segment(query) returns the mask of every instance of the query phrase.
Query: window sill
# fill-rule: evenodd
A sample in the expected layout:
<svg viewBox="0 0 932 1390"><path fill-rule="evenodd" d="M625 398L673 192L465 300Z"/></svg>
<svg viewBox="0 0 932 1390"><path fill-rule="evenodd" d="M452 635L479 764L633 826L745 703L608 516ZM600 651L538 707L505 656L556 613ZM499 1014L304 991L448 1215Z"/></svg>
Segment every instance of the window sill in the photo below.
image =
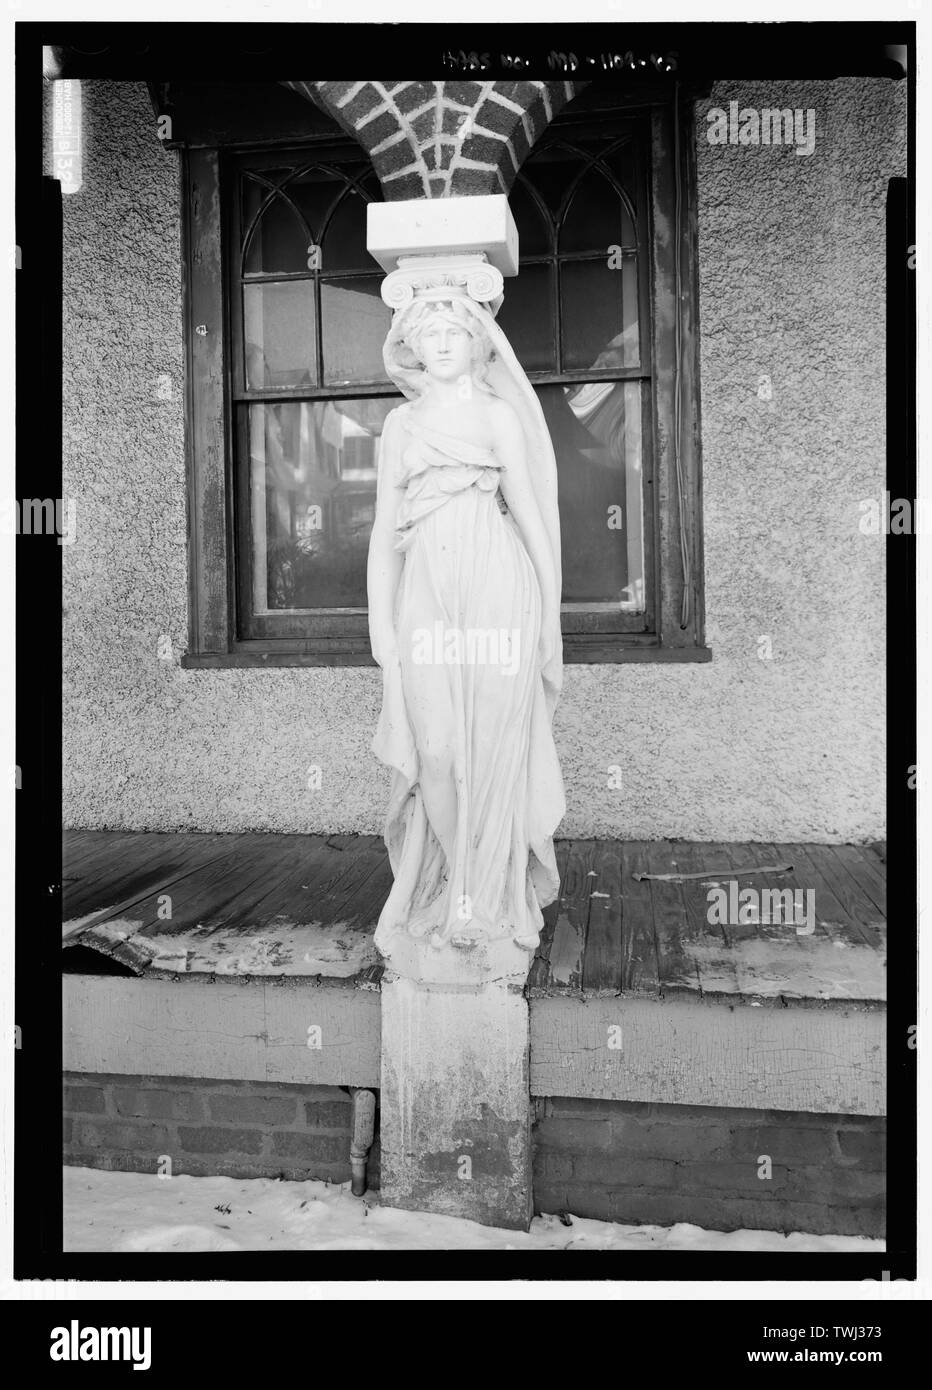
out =
<svg viewBox="0 0 932 1390"><path fill-rule="evenodd" d="M185 669L199 670L245 668L323 667L374 667L375 663L368 652L278 652L240 650L227 653L203 654L184 653L180 665ZM704 646L666 647L656 645L619 645L611 641L590 639L583 644L568 638L564 642L564 665L591 664L660 663L706 663L712 660L712 650Z"/></svg>

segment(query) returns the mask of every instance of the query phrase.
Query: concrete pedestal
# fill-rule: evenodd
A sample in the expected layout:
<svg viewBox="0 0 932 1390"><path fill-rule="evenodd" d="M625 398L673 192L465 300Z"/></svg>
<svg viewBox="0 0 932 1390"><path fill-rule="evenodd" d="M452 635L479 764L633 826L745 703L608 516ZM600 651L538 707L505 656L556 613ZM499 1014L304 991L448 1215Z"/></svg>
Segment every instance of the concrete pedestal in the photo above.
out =
<svg viewBox="0 0 932 1390"><path fill-rule="evenodd" d="M387 1205L467 1218L488 1225L527 1230L532 1212L530 1157L529 1042L528 1006L523 991L525 974L470 984L424 982L387 973L382 983L381 1119L381 1201Z"/></svg>

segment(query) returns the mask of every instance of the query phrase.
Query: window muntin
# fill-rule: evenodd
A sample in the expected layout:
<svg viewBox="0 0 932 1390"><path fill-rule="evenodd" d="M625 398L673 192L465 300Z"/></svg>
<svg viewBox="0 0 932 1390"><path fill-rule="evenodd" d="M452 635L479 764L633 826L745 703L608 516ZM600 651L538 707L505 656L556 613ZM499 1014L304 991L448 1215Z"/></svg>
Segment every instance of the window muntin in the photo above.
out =
<svg viewBox="0 0 932 1390"><path fill-rule="evenodd" d="M538 391L554 444L558 467L564 580L563 621L564 632L645 632L653 629L654 605L651 421L653 411L649 284L649 238L646 121L632 120L605 126L583 125L566 134L551 127L521 167L510 200L519 233L520 269L517 281L508 282L499 320Z"/></svg>
<svg viewBox="0 0 932 1390"><path fill-rule="evenodd" d="M337 142L309 150L232 153L226 157L224 188L233 190L229 265L232 407L234 416L237 636L241 639L312 639L316 633L361 635L365 629L365 567L382 422L399 398L380 361L391 314L379 296L382 274L365 251L365 205L381 195L375 175L358 146ZM507 282L499 319L541 398L558 459L563 543L565 633L646 635L655 630L651 335L646 121L614 119L608 126L549 132L522 167L509 200L521 235L521 274Z"/></svg>
<svg viewBox="0 0 932 1390"><path fill-rule="evenodd" d="M392 315L379 296L383 274L365 249L366 204L381 197L378 180L358 145L335 143L327 148L230 156L225 173L234 190L230 268L235 473L236 489L238 629L242 638L304 638L320 630L320 619L343 620L343 631L361 631L366 610L366 557L374 510L379 445L384 418L401 397L385 374L381 351Z"/></svg>

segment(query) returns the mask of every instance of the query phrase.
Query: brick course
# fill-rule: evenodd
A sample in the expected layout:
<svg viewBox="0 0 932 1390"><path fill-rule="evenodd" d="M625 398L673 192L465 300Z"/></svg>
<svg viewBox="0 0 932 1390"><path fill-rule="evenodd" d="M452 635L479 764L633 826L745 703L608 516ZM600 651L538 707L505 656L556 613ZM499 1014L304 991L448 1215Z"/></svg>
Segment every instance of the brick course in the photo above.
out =
<svg viewBox="0 0 932 1390"><path fill-rule="evenodd" d="M189 1078L152 1078L102 1075L67 1076L64 1091L64 1139L66 1164L154 1173L167 1156L175 1174L283 1177L290 1180L323 1179L342 1183L350 1179L351 1096L339 1087L247 1082L207 1081ZM369 1186L378 1187L378 1143L369 1154Z"/></svg>
<svg viewBox="0 0 932 1390"><path fill-rule="evenodd" d="M742 1228L883 1236L884 1122L879 1118L555 1098L534 1102L533 1148L535 1210L624 1222L666 1225L681 1221L719 1230ZM178 1174L350 1180L351 1096L338 1087L100 1075L70 1075L65 1078L63 1131L67 1164L154 1173L166 1155ZM370 1188L379 1187L378 1139L369 1162ZM759 1177L763 1157L770 1159L770 1177Z"/></svg>
<svg viewBox="0 0 932 1390"><path fill-rule="evenodd" d="M884 1230L884 1121L879 1118L555 1098L538 1101L533 1131L535 1212L561 1212L628 1223L669 1224L684 1222L720 1230L747 1228L883 1237ZM770 1177L761 1177L763 1157L770 1159Z"/></svg>
<svg viewBox="0 0 932 1390"><path fill-rule="evenodd" d="M559 110L588 84L584 82L505 81L394 82L292 82L286 84L322 108L368 152L387 200L509 193L522 160Z"/></svg>

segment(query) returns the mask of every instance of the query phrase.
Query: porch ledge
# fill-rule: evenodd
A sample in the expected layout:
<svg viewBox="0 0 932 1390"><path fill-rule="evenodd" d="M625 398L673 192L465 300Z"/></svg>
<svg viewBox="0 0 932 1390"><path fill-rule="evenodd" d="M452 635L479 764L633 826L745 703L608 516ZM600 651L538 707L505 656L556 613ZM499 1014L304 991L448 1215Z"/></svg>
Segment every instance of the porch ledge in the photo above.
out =
<svg viewBox="0 0 932 1390"><path fill-rule="evenodd" d="M546 913L546 928L528 980L531 1026L530 1091L536 1095L856 1114L884 1114L884 855L882 847L587 841L560 841L561 897ZM382 842L377 836L208 835L187 833L69 832L65 849L64 998L66 1068L75 1071L379 1086L380 965L372 944L372 931L392 878ZM708 922L708 884L813 891L815 903L811 936L775 923L714 926Z"/></svg>

